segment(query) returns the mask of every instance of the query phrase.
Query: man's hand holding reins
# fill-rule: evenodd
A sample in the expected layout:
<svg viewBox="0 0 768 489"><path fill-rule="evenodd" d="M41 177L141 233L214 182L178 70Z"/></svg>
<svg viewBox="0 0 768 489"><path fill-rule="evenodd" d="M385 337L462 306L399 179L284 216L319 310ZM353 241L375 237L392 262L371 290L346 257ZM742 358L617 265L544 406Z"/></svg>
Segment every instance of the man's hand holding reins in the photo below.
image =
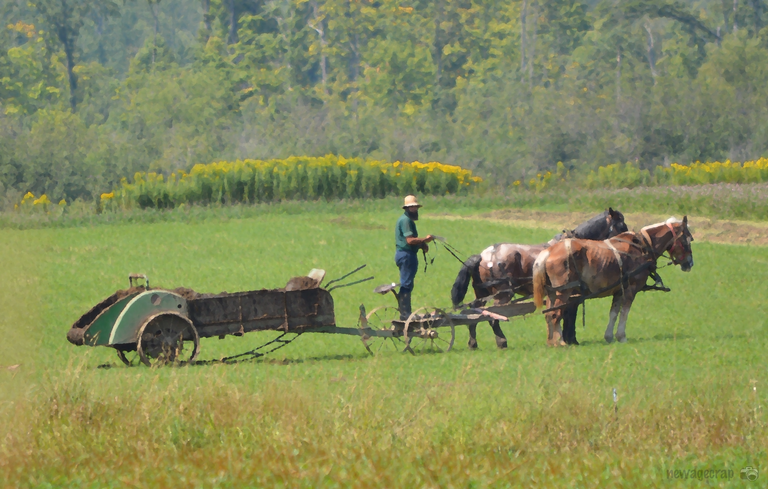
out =
<svg viewBox="0 0 768 489"><path fill-rule="evenodd" d="M430 247L426 244L434 240L434 235L428 235L424 238L408 237L406 238L407 244L411 246L415 246L423 250L423 251L428 252Z"/></svg>

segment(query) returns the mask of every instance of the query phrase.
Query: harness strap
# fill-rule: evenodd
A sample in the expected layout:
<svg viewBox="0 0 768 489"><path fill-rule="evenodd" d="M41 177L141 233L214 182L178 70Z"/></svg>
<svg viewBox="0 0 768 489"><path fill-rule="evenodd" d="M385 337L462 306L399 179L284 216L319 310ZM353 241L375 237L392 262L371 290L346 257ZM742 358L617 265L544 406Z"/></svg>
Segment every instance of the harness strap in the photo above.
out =
<svg viewBox="0 0 768 489"><path fill-rule="evenodd" d="M673 242L671 247L669 250L670 257L674 262L674 258L672 257L672 253L677 247L680 243L678 237L678 236L674 229L670 223L667 223L667 227L668 227L672 235Z"/></svg>
<svg viewBox="0 0 768 489"><path fill-rule="evenodd" d="M621 279L622 296L624 296L625 290L625 277L623 265L623 261L621 257L620 253L609 240L605 240L606 245L611 249L618 263L620 269Z"/></svg>
<svg viewBox="0 0 768 489"><path fill-rule="evenodd" d="M587 300L597 297L606 292L620 285L623 281L619 281L590 294L579 297L578 302L579 304L583 303ZM641 273L645 270L654 266L654 262L645 262L631 272L626 275L626 279L630 279ZM546 313L567 307L568 307L568 303L543 310L542 313ZM562 286L562 288L577 288L581 283L574 281ZM558 290L561 288L547 288L550 290Z"/></svg>
<svg viewBox="0 0 768 489"><path fill-rule="evenodd" d="M583 295L588 291L588 288L582 277L581 271L578 266L578 265L573 257L573 253L572 249L571 239L564 240L567 252L566 265L566 270L567 276L570 276L570 263L573 259L574 269L577 276L577 281L579 285L580 294Z"/></svg>
<svg viewBox="0 0 768 489"><path fill-rule="evenodd" d="M642 228L644 229L641 229L641 234L645 241L647 246L654 254L655 256L655 251L654 253L652 245L653 243L646 229Z"/></svg>
<svg viewBox="0 0 768 489"><path fill-rule="evenodd" d="M623 262L619 252L613 245L610 241L611 240L604 240L605 244L611 249L617 261L622 272L623 274Z"/></svg>

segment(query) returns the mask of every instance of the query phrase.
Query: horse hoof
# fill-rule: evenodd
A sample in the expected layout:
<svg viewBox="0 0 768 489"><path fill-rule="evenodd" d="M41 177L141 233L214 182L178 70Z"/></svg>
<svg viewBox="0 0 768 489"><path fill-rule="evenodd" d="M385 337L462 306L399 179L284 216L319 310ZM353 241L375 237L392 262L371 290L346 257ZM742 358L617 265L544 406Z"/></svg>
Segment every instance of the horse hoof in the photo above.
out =
<svg viewBox="0 0 768 489"><path fill-rule="evenodd" d="M604 338L607 343L609 344L613 342L613 336L605 336Z"/></svg>
<svg viewBox="0 0 768 489"><path fill-rule="evenodd" d="M627 341L627 340L626 336L622 336L618 337L617 335L617 341L621 343L626 343Z"/></svg>

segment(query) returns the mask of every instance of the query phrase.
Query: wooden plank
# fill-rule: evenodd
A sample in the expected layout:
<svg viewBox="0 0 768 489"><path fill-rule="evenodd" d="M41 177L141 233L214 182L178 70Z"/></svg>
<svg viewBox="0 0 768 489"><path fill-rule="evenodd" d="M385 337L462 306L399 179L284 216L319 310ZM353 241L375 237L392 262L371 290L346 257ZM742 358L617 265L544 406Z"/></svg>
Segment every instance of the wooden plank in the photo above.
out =
<svg viewBox="0 0 768 489"><path fill-rule="evenodd" d="M523 302L519 303L515 303L497 306L493 306L485 308L488 311L508 317L508 318L532 313L536 311L536 306L531 302Z"/></svg>

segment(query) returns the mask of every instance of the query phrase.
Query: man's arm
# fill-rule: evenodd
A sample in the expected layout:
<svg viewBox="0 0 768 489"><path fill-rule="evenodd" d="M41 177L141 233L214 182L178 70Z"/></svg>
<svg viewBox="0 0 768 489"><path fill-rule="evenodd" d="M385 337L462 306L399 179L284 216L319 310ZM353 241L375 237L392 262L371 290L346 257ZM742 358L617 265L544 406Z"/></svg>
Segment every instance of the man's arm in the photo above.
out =
<svg viewBox="0 0 768 489"><path fill-rule="evenodd" d="M406 237L406 241L408 245L412 246L416 246L420 248L425 249L425 251L429 251L428 250L427 242L428 243L434 240L434 238L432 235L428 235L424 238L419 238L410 236Z"/></svg>

